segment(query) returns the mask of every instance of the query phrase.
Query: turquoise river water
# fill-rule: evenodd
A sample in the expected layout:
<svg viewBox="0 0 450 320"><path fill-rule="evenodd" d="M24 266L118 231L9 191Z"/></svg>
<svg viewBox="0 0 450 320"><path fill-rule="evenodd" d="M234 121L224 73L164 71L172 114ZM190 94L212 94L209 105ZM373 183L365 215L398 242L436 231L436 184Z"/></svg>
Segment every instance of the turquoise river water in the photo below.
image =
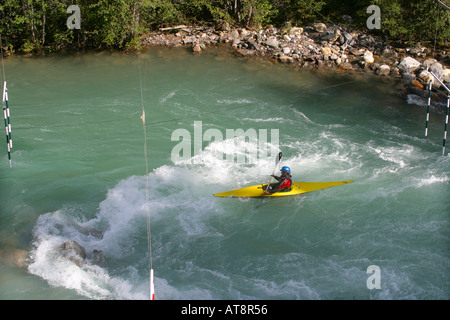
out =
<svg viewBox="0 0 450 320"><path fill-rule="evenodd" d="M342 75L305 71L268 61L242 59L212 47L196 56L186 49L157 48L138 55L109 53L62 56L9 58L4 60L11 114L13 147L9 166L5 139L1 139L0 160L0 299L149 299L149 256L150 251L157 299L267 300L372 299L450 299L449 200L450 161L448 154L441 155L445 114L432 107L428 137L424 137L426 102L415 96L402 97L399 93L399 82L365 75ZM295 181L328 181L355 180L350 184L289 198L255 199L215 198L212 193L268 182L278 151L284 154L275 171L290 165ZM66 241L75 241L86 249L86 259L80 265L67 258L58 248ZM142 101L146 115L145 131L141 119ZM146 176L145 146L148 158L148 172ZM150 214L150 235L146 226Z"/></svg>

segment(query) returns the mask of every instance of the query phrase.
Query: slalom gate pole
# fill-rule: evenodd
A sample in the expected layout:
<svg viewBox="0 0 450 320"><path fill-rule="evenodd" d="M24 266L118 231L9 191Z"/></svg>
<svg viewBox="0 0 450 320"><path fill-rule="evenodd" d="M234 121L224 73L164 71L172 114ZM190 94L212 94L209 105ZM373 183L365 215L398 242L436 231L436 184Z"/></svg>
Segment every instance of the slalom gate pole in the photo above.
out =
<svg viewBox="0 0 450 320"><path fill-rule="evenodd" d="M151 300L155 300L154 282L153 273L153 269L150 269L150 298Z"/></svg>
<svg viewBox="0 0 450 320"><path fill-rule="evenodd" d="M450 93L448 93L447 98L447 110L445 122L444 133L443 144L443 148L442 155L445 155L446 144L447 132L449 116L450 102Z"/></svg>
<svg viewBox="0 0 450 320"><path fill-rule="evenodd" d="M429 94L427 104L427 112L426 119L425 132L425 136L427 136L428 132L428 127L430 111L431 97L432 85L432 81L430 81L429 84Z"/></svg>
<svg viewBox="0 0 450 320"><path fill-rule="evenodd" d="M4 120L5 124L6 140L7 144L8 156L10 168L12 167L11 157L12 141L11 130L10 115L8 103L8 96L7 92L6 81L4 81L3 94L2 102L3 108Z"/></svg>

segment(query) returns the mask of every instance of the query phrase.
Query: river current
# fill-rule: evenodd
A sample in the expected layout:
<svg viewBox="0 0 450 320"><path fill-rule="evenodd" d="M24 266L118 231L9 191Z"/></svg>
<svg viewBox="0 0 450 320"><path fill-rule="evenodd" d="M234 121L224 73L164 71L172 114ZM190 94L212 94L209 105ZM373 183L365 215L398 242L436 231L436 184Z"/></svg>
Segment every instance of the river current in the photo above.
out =
<svg viewBox="0 0 450 320"><path fill-rule="evenodd" d="M448 299L450 295L449 198L450 163L448 153L442 153L445 114L432 107L427 138L424 134L427 103L417 96L402 97L399 81L366 75L348 75L302 70L263 59L243 59L213 47L196 56L186 49L155 48L138 55L113 53L39 57L18 57L5 59L13 142L10 168L4 139L0 147L0 258L0 299L149 299L149 255L151 255L157 299L279 300L318 299ZM267 182L274 169L277 174L282 166L290 166L295 181L330 181L355 180L350 184L289 198L255 199L215 198L214 193ZM58 249L65 241L76 241L87 253L81 265L69 259ZM15 255L27 258L21 264L6 258ZM275 167L275 155L282 150L283 158ZM145 130L140 116L145 109ZM150 234L147 224L150 215Z"/></svg>

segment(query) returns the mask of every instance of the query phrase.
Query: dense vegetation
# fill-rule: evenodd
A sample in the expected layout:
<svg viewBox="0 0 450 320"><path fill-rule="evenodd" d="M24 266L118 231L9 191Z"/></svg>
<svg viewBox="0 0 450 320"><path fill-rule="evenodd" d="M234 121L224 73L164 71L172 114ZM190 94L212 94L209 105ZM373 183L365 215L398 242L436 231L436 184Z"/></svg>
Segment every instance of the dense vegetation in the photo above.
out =
<svg viewBox="0 0 450 320"><path fill-rule="evenodd" d="M393 39L412 42L447 44L450 33L450 11L445 8L445 0L2 0L0 6L0 32L4 50L10 52L27 52L56 51L64 49L123 48L137 45L141 36L150 31L160 28L179 24L198 25L213 24L221 19L233 26L256 28L272 24L278 27L291 25L302 26L315 20L334 23L380 35ZM381 10L381 28L369 30L365 22L372 15L366 11L370 4L378 5ZM69 29L66 23L72 12L67 13L68 6L76 4L81 9L81 23L80 28ZM342 16L349 16L353 19L344 20Z"/></svg>

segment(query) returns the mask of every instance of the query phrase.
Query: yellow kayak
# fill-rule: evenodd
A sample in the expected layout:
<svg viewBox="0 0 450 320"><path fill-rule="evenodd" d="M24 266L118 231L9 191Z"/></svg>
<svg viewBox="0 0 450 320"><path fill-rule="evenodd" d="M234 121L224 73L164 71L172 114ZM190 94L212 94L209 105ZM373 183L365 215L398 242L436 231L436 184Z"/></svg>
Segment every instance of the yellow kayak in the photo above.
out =
<svg viewBox="0 0 450 320"><path fill-rule="evenodd" d="M292 186L291 191L287 192L279 192L268 195L264 195L263 186L266 186L267 184L256 185L233 190L227 192L217 193L213 196L220 197L281 197L292 196L314 191L320 190L328 188L342 185L354 182L355 181L336 181L334 182L293 182Z"/></svg>

